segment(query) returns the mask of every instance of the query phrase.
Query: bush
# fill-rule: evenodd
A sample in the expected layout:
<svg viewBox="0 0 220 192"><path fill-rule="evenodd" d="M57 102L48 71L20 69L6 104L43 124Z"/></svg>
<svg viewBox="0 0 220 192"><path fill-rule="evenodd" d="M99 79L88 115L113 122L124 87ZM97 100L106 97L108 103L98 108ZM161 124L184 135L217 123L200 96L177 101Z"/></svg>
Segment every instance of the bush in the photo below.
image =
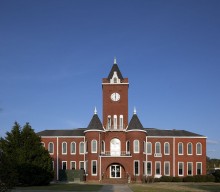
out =
<svg viewBox="0 0 220 192"><path fill-rule="evenodd" d="M172 182L173 178L172 176L162 176L160 179L161 182Z"/></svg>
<svg viewBox="0 0 220 192"><path fill-rule="evenodd" d="M183 178L183 182L195 182L195 177L193 176L187 176Z"/></svg>
<svg viewBox="0 0 220 192"><path fill-rule="evenodd" d="M220 182L220 170L216 170L213 174L215 178L215 182Z"/></svg>
<svg viewBox="0 0 220 192"><path fill-rule="evenodd" d="M183 178L181 177L173 177L172 182L182 182L183 180Z"/></svg>

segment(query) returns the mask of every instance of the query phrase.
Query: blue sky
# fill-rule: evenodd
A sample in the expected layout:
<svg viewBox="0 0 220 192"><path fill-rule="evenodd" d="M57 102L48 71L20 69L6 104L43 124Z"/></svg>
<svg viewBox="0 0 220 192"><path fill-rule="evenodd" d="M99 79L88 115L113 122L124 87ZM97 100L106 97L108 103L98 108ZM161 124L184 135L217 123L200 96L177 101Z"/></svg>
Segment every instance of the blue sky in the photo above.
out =
<svg viewBox="0 0 220 192"><path fill-rule="evenodd" d="M107 1L99 0L40 0L36 1L22 0L0 0L0 136L4 136L6 131L10 131L16 120L22 125L29 121L36 132L48 129L69 129L83 127L87 127L92 116L96 105L99 116L102 120L102 94L101 79L108 76L112 66L114 55L124 77L129 77L129 119L133 112L133 107L136 106L137 113L144 127L151 127L163 129L183 129L207 136L207 153L209 157L220 158L220 53L220 1L216 0L160 0L111 0Z"/></svg>

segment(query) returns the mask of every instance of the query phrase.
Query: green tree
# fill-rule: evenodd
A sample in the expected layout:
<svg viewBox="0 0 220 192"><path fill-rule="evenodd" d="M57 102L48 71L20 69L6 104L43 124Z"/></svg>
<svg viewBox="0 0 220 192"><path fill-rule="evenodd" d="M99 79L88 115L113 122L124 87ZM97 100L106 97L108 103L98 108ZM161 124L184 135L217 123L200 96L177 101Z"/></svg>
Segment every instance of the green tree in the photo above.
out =
<svg viewBox="0 0 220 192"><path fill-rule="evenodd" d="M16 121L11 131L12 132L7 132L5 138L1 138L0 143L0 147L3 152L2 159L0 167L0 177L2 181L6 183L10 183L14 185L18 184L27 185L47 185L53 179L52 160L47 150L41 145L41 141L40 137L36 134L29 124L30 123L26 123L22 130L19 124Z"/></svg>

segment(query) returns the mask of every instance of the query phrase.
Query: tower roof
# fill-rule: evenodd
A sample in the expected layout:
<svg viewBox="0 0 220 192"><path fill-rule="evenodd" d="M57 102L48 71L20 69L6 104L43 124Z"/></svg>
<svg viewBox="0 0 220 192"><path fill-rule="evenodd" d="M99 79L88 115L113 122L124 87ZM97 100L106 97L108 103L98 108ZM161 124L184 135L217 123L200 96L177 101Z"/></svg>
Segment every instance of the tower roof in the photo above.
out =
<svg viewBox="0 0 220 192"><path fill-rule="evenodd" d="M119 79L123 80L124 79L121 73L117 64L115 63L114 63L108 76L108 80L110 80L113 76L115 71L116 73L117 71L117 75Z"/></svg>
<svg viewBox="0 0 220 192"><path fill-rule="evenodd" d="M95 113L92 118L87 128L87 130L103 130L103 127L101 122L97 114Z"/></svg>
<svg viewBox="0 0 220 192"><path fill-rule="evenodd" d="M133 114L132 118L129 123L127 130L144 130L143 126L140 121L137 115L138 114Z"/></svg>

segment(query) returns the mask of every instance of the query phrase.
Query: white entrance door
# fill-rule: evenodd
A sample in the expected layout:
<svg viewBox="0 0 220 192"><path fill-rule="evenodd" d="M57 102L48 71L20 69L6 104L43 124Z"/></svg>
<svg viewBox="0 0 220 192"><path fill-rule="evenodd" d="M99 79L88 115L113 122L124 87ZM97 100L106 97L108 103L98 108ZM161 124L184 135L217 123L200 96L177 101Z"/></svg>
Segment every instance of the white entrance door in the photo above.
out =
<svg viewBox="0 0 220 192"><path fill-rule="evenodd" d="M120 140L116 138L112 139L110 143L111 150L110 153L111 151L111 156L120 156L121 152L121 149Z"/></svg>
<svg viewBox="0 0 220 192"><path fill-rule="evenodd" d="M121 169L120 165L111 165L110 170L110 178L121 178Z"/></svg>

